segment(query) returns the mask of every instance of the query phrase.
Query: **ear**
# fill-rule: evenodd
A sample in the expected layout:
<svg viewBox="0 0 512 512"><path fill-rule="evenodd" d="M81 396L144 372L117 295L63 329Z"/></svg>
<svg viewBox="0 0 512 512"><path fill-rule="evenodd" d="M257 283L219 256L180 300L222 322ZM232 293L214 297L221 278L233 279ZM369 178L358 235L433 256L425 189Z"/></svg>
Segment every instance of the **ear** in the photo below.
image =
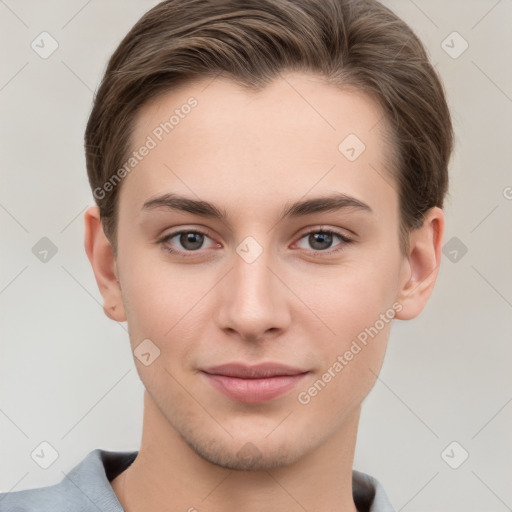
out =
<svg viewBox="0 0 512 512"><path fill-rule="evenodd" d="M103 298L104 304L103 308L106 315L113 320L121 322L126 320L126 316L122 299L120 284L118 278L117 266L111 245L104 233L100 218L99 208L95 205L87 209L84 216L85 228L85 237L84 244L87 255L92 267L98 287Z"/></svg>
<svg viewBox="0 0 512 512"><path fill-rule="evenodd" d="M401 274L397 300L402 306L402 310L395 315L396 319L407 320L417 317L423 310L433 290L437 277L441 259L444 230L444 215L442 210L436 206L426 212L423 225L419 228L410 232L409 238L410 242L409 254L404 259Z"/></svg>

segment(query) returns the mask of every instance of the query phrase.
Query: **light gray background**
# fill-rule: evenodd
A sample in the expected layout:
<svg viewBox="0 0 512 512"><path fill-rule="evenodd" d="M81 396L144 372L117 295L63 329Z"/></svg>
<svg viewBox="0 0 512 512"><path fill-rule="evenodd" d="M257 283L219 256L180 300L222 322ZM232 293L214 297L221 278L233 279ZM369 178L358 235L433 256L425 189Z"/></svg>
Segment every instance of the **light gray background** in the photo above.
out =
<svg viewBox="0 0 512 512"><path fill-rule="evenodd" d="M109 56L129 29L157 1L0 0L0 30L2 61L0 72L1 135L0 225L1 229L0 322L1 335L0 492L55 484L92 449L137 450L142 430L142 389L130 351L126 324L113 322L103 314L101 297L83 247L83 212L94 202L87 181L82 141L93 95ZM512 128L512 0L388 0L384 3L409 23L426 44L446 86L457 138L451 169L450 195L447 201L445 243L455 236L469 251L455 262L444 256L434 294L421 316L409 322L395 321L382 373L363 409L354 467L379 478L398 511L511 511L512 441L510 434L512 414L511 330L512 326ZM31 453L45 440L60 453L56 462L44 471L32 460ZM48 31L60 46L48 59L42 59L30 46L41 31ZM455 30L470 44L463 54L453 59L440 45ZM31 249L44 236L55 244L58 251L46 264L37 259ZM457 469L451 469L440 454L454 440L462 447L448 452L453 462L465 449L470 457ZM451 37L445 42L460 51L462 40Z"/></svg>

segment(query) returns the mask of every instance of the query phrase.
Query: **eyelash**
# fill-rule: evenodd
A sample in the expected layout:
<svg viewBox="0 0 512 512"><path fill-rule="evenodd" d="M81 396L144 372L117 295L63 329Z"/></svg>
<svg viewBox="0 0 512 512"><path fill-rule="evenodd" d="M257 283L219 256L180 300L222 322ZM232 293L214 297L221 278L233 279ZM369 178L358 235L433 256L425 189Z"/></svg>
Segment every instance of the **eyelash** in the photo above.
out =
<svg viewBox="0 0 512 512"><path fill-rule="evenodd" d="M163 248L169 253L185 257L193 257L200 251L184 251L171 248L167 243L169 241L176 236L185 233L189 233L200 234L211 238L206 232L199 230L194 230L186 229L171 233L162 238L157 242L163 246ZM301 235L300 240L309 235L318 233L334 235L340 238L342 242L337 249L329 250L312 250L313 253L326 253L332 256L344 250L346 246L354 242L354 241L337 231L320 228L305 233Z"/></svg>

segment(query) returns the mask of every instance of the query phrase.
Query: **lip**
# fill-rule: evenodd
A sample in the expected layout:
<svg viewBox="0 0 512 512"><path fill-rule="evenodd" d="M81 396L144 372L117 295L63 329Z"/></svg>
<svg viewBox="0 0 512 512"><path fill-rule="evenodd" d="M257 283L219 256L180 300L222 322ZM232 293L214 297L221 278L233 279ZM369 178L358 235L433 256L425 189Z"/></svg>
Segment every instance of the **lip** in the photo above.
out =
<svg viewBox="0 0 512 512"><path fill-rule="evenodd" d="M240 402L251 403L259 403L268 401L282 395L297 385L309 371L276 363L266 363L253 366L249 366L239 363L231 363L201 370L213 387L227 397Z"/></svg>

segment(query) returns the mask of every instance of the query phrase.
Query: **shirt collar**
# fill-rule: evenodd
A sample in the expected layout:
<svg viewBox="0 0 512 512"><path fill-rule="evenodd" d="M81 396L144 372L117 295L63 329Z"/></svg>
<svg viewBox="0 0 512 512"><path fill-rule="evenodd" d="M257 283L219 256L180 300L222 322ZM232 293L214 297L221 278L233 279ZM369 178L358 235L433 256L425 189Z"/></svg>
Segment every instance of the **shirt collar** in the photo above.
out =
<svg viewBox="0 0 512 512"><path fill-rule="evenodd" d="M68 485L75 486L89 498L92 502L109 504L108 510L114 512L124 512L110 484L113 479L130 466L138 455L138 451L123 452L95 449L88 454L79 464L72 469L62 483L72 480ZM384 489L378 480L367 474L353 469L352 476L352 486L354 502L359 512L396 512L393 507Z"/></svg>

